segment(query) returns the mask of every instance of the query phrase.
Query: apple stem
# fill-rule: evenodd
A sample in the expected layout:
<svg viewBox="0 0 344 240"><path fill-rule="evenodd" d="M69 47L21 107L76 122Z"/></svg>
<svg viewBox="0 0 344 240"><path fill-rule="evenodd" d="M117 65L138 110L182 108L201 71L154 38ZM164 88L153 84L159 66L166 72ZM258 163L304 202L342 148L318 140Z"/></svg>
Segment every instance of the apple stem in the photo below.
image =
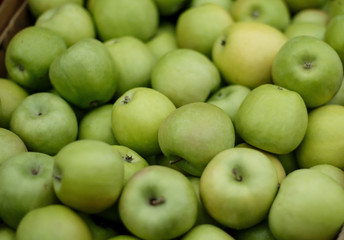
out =
<svg viewBox="0 0 344 240"><path fill-rule="evenodd" d="M18 64L18 67L21 72L23 72L25 70L23 65L22 64Z"/></svg>
<svg viewBox="0 0 344 240"><path fill-rule="evenodd" d="M60 182L62 179L61 175L53 175L53 178Z"/></svg>
<svg viewBox="0 0 344 240"><path fill-rule="evenodd" d="M128 104L130 101L131 100L129 96L125 95L127 96L124 96L124 99L122 101L123 104Z"/></svg>
<svg viewBox="0 0 344 240"><path fill-rule="evenodd" d="M128 155L127 154L124 158L124 160L130 163L133 161L133 157Z"/></svg>
<svg viewBox="0 0 344 240"><path fill-rule="evenodd" d="M242 181L242 176L240 176L236 168L233 168L232 172L234 175L236 180L240 182Z"/></svg>
<svg viewBox="0 0 344 240"><path fill-rule="evenodd" d="M226 45L226 40L224 39L221 41L221 45L224 46Z"/></svg>
<svg viewBox="0 0 344 240"><path fill-rule="evenodd" d="M154 206L156 206L165 202L165 198L161 196L162 197L156 198L151 198L150 200L150 204Z"/></svg>
<svg viewBox="0 0 344 240"><path fill-rule="evenodd" d="M177 158L169 161L169 164L173 165L183 160L182 158L178 157Z"/></svg>
<svg viewBox="0 0 344 240"><path fill-rule="evenodd" d="M33 175L37 175L38 174L40 170L40 166L36 167L38 168L33 168L32 167L31 172Z"/></svg>
<svg viewBox="0 0 344 240"><path fill-rule="evenodd" d="M312 63L308 61L303 63L305 64L303 65L304 69L310 69L312 67Z"/></svg>

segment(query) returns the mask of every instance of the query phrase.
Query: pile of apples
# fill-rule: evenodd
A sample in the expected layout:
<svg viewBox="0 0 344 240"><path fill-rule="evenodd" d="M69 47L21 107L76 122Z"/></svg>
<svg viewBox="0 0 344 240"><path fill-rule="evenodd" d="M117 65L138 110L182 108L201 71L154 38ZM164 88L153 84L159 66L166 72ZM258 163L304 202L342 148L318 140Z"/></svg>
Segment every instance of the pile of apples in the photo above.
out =
<svg viewBox="0 0 344 240"><path fill-rule="evenodd" d="M28 0L28 10L35 20L35 24L19 31L11 40L6 51L5 64L8 74L0 79L0 240L167 240L171 239L194 240L272 239L283 240L344 240L344 95L343 74L344 52L344 0L61 0Z"/></svg>

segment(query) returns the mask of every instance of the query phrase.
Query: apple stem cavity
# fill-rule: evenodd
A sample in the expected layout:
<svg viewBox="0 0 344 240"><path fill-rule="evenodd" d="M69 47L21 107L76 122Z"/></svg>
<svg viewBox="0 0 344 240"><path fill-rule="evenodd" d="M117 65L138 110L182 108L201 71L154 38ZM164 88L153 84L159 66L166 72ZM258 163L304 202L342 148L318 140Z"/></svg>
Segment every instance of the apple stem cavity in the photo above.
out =
<svg viewBox="0 0 344 240"><path fill-rule="evenodd" d="M124 98L121 102L124 104L128 104L131 100L131 98L130 97L126 95L125 97L124 95Z"/></svg>
<svg viewBox="0 0 344 240"><path fill-rule="evenodd" d="M33 168L31 170L32 175L38 175L38 174L40 171L40 166Z"/></svg>
<svg viewBox="0 0 344 240"><path fill-rule="evenodd" d="M149 201L150 205L155 206L162 204L166 201L164 197L160 196L162 197L156 198L151 198Z"/></svg>
<svg viewBox="0 0 344 240"><path fill-rule="evenodd" d="M308 61L306 61L305 63L304 61L303 68L306 69L311 69L312 65L312 62Z"/></svg>
<svg viewBox="0 0 344 240"><path fill-rule="evenodd" d="M54 179L60 182L61 182L62 178L62 176L60 174L56 175L58 174L54 174L53 177Z"/></svg>
<svg viewBox="0 0 344 240"><path fill-rule="evenodd" d="M225 46L226 45L226 41L227 40L223 39L221 41L221 46Z"/></svg>
<svg viewBox="0 0 344 240"><path fill-rule="evenodd" d="M124 158L125 161L131 163L133 161L133 157L128 155L127 154Z"/></svg>
<svg viewBox="0 0 344 240"><path fill-rule="evenodd" d="M18 64L18 68L22 73L25 69L24 66L22 64Z"/></svg>
<svg viewBox="0 0 344 240"><path fill-rule="evenodd" d="M252 10L251 16L255 19L259 18L260 14L260 11L258 10L254 10L253 12Z"/></svg>
<svg viewBox="0 0 344 240"><path fill-rule="evenodd" d="M242 176L240 176L237 169L235 168L233 168L232 173L234 174L235 178L236 181L241 182L243 180Z"/></svg>
<svg viewBox="0 0 344 240"><path fill-rule="evenodd" d="M170 160L169 163L171 165L173 165L181 161L183 161L183 158L179 157L176 157L176 159Z"/></svg>

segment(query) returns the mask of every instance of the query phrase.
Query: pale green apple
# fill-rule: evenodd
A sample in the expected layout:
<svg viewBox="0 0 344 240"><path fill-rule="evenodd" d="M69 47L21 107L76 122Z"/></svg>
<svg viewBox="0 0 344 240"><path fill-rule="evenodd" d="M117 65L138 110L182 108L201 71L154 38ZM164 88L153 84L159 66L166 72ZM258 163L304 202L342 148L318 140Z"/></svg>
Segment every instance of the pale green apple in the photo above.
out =
<svg viewBox="0 0 344 240"><path fill-rule="evenodd" d="M5 128L0 128L0 153L1 151L0 160L0 165L8 159L14 156L23 152L27 152L28 151L26 146L22 140L18 135L11 131Z"/></svg>
<svg viewBox="0 0 344 240"><path fill-rule="evenodd" d="M254 21L261 22L276 28L282 31L287 27L290 22L291 16L290 12L284 0L235 0L231 8L231 13L235 21Z"/></svg>
<svg viewBox="0 0 344 240"><path fill-rule="evenodd" d="M224 230L217 226L209 224L203 224L194 227L181 238L181 240L207 240L211 239L222 240L233 240L235 239Z"/></svg>
<svg viewBox="0 0 344 240"><path fill-rule="evenodd" d="M177 41L175 29L175 24L169 21L163 21L165 22L161 22L157 30L155 35L148 41L146 43L148 47L157 60L167 53L178 48L179 48Z"/></svg>
<svg viewBox="0 0 344 240"><path fill-rule="evenodd" d="M79 123L78 139L90 139L103 141L109 144L113 145L118 143L114 136L112 131L111 120L112 109L113 105L111 104L105 104L89 111L82 117Z"/></svg>
<svg viewBox="0 0 344 240"><path fill-rule="evenodd" d="M240 106L234 121L236 130L244 141L253 146L266 151L277 154L286 154L296 149L302 141L307 129L308 114L306 106L301 96L297 93L273 84L264 84L253 89Z"/></svg>
<svg viewBox="0 0 344 240"><path fill-rule="evenodd" d="M86 139L72 142L61 149L55 157L54 170L53 176L54 180L53 183L54 189L59 200L64 204L82 212L89 213L98 213L109 207L117 201L123 186L124 176L124 168L121 156L111 145L98 140L87 140Z"/></svg>
<svg viewBox="0 0 344 240"><path fill-rule="evenodd" d="M175 105L173 104L171 100L161 93L151 88L139 87L129 90L116 100L113 106L112 115L112 129L115 137L119 144L126 146L133 150L143 157L146 157L157 154L161 152L158 140L158 131L161 123L168 115L176 109Z"/></svg>
<svg viewBox="0 0 344 240"><path fill-rule="evenodd" d="M324 174L318 171L309 169L299 169L289 174L281 185L278 193L271 207L268 218L270 230L275 237L280 240L300 239L307 240L323 240L334 239L339 232L344 222L344 190L340 185Z"/></svg>
<svg viewBox="0 0 344 240"><path fill-rule="evenodd" d="M325 39L324 38L325 33L326 29L326 26L318 23L308 22L293 22L287 26L284 32L285 34L289 39L294 37L306 35L307 36L312 36L321 40Z"/></svg>
<svg viewBox="0 0 344 240"><path fill-rule="evenodd" d="M276 240L276 239L272 234L269 228L268 222L267 219L264 219L263 221L249 228L240 230L232 234L235 238L235 240Z"/></svg>
<svg viewBox="0 0 344 240"><path fill-rule="evenodd" d="M56 203L57 199L54 192L52 175L53 171L54 160L52 156L37 152L23 152L12 157L0 165L0 194L2 197L0 200L0 217L6 224L14 229L17 229L19 223L26 214L34 209L39 208Z"/></svg>
<svg viewBox="0 0 344 240"><path fill-rule="evenodd" d="M120 235L113 237L107 240L140 240L140 239L134 236L130 235Z"/></svg>
<svg viewBox="0 0 344 240"><path fill-rule="evenodd" d="M240 84L250 88L254 88L265 83L272 83L271 69L273 61L279 50L288 39L284 34L275 28L263 23L251 21L252 22L236 22L232 24L225 30L223 34L220 34L213 45L212 56L213 61L219 70L226 82L230 84Z"/></svg>
<svg viewBox="0 0 344 240"><path fill-rule="evenodd" d="M154 0L155 3L158 8L159 12L161 16L170 16L178 13L183 10L183 9L189 1L190 0Z"/></svg>
<svg viewBox="0 0 344 240"><path fill-rule="evenodd" d="M294 14L291 19L292 23L305 23L303 22L312 23L317 23L321 25L326 26L328 22L329 19L328 12L322 9L314 8L308 8L301 10Z"/></svg>
<svg viewBox="0 0 344 240"><path fill-rule="evenodd" d="M159 12L158 8L153 0L130 0L132 1L124 0L96 0L93 5L93 9L92 11L97 31L101 40L105 41L111 39L129 35L140 39L146 41L152 37L157 30L159 23Z"/></svg>
<svg viewBox="0 0 344 240"><path fill-rule="evenodd" d="M233 3L236 0L190 0L190 7L196 7L206 3L213 3L218 5L222 7L228 11L229 13L232 7Z"/></svg>
<svg viewBox="0 0 344 240"><path fill-rule="evenodd" d="M341 30L344 23L344 12L343 10L343 14L341 14L332 18L329 22L326 28L326 30L324 36L324 41L332 47L338 54L341 59L342 63L344 64L344 36L344 32ZM344 5L344 0L343 3Z"/></svg>
<svg viewBox="0 0 344 240"><path fill-rule="evenodd" d="M117 88L117 84L119 75L111 55L104 43L96 39L88 38L77 42L61 55L55 58L50 67L49 74L51 82L53 86L59 94L69 102L81 108L86 108L95 107L105 103L111 100Z"/></svg>
<svg viewBox="0 0 344 240"><path fill-rule="evenodd" d="M326 103L327 105L331 104L344 105L344 86L343 82L344 80L343 80L341 85L339 89L335 95L330 101Z"/></svg>
<svg viewBox="0 0 344 240"><path fill-rule="evenodd" d="M207 4L202 4L201 6L189 8L182 12L178 17L176 24L176 35L179 48L185 48L192 49L204 54L209 57L211 57L212 48L215 40L223 31L234 22L230 13L222 7L216 4L209 3Z"/></svg>
<svg viewBox="0 0 344 240"><path fill-rule="evenodd" d="M148 166L149 165L147 161L137 153L131 149L125 146L121 145L113 145L112 147L118 151L122 158L124 166L124 184L137 172L143 168Z"/></svg>
<svg viewBox="0 0 344 240"><path fill-rule="evenodd" d="M177 158L173 164L188 173L195 176L200 176L202 172L211 159L222 150L234 147L235 140L235 136L233 124L228 115L220 108L211 104L201 102L187 104L178 108L167 117L160 125L158 138L160 147L164 155L168 157Z"/></svg>
<svg viewBox="0 0 344 240"><path fill-rule="evenodd" d="M219 71L211 60L201 53L191 49L185 49L179 48L168 53L158 60L152 71L151 80L151 84L152 88L166 95L175 104L176 108L189 103L198 102L203 102L214 92L220 87L221 79Z"/></svg>
<svg viewBox="0 0 344 240"><path fill-rule="evenodd" d="M67 3L57 7L49 9L40 15L35 22L35 26L38 26L49 29L60 35L64 40L67 46L70 46L82 39L89 38L95 38L96 36L95 24L94 23L90 13L87 9L80 5L75 3Z"/></svg>
<svg viewBox="0 0 344 240"><path fill-rule="evenodd" d="M34 91L44 91L52 87L49 78L49 68L54 59L66 51L67 47L62 37L51 30L35 26L30 26L19 31L10 41L5 54L5 64L8 74L8 78L14 81L25 88Z"/></svg>
<svg viewBox="0 0 344 240"><path fill-rule="evenodd" d="M1 104L0 119L0 127L7 128L9 127L9 123L14 110L15 110L22 101L28 96L28 92L18 84L11 80L3 78L0 78L0 100Z"/></svg>
<svg viewBox="0 0 344 240"><path fill-rule="evenodd" d="M296 92L300 94L308 108L314 108L325 104L332 99L339 89L343 79L343 66L340 58L334 49L329 45L320 39L310 36L299 36L288 40L288 41L280 50L274 60L272 70L273 81L275 84Z"/></svg>
<svg viewBox="0 0 344 240"><path fill-rule="evenodd" d="M344 171L341 169L330 164L319 164L309 168L311 169L319 171L330 177L344 188Z"/></svg>
<svg viewBox="0 0 344 240"><path fill-rule="evenodd" d="M344 106L338 105L324 105L313 110L309 113L308 126L304 139L296 151L296 155L298 164L301 168L305 168L320 164L330 164L344 170L344 162L341 160L344 153L344 139L343 135L344 131L344 127L342 123L344 118Z"/></svg>
<svg viewBox="0 0 344 240"><path fill-rule="evenodd" d="M138 87L150 87L150 79L152 70L156 62L156 60L154 56L145 43L141 40L137 38L130 36L121 37L107 40L104 43L111 55L118 71L119 72L119 76L117 84L117 89L115 94L115 98L119 97L127 91L133 88Z"/></svg>
<svg viewBox="0 0 344 240"><path fill-rule="evenodd" d="M59 240L65 239L82 240L93 240L89 229L87 225L78 214L71 209L64 205L57 204L53 204L42 208L35 209L26 214L20 223L17 229L16 234L16 240L36 240L40 239Z"/></svg>
<svg viewBox="0 0 344 240"><path fill-rule="evenodd" d="M181 236L191 229L195 222L197 217L197 199L191 184L189 180L181 173L177 171L167 167L155 165L146 167L137 172L127 183L124 187L119 200L119 211L122 222L129 231L140 239L158 240L163 239L172 239Z"/></svg>
<svg viewBox="0 0 344 240"><path fill-rule="evenodd" d="M84 0L28 0L28 6L30 11L35 18L37 18L44 12L52 8L54 8L62 5L68 3L74 3L79 5L82 6L84 5Z"/></svg>
<svg viewBox="0 0 344 240"><path fill-rule="evenodd" d="M76 116L73 110L67 102L62 98L52 93L46 92L39 92L30 95L23 100L13 113L10 123L10 130L17 134L23 141L29 150L45 153L50 155L54 155L64 146L73 141L77 138L78 124Z"/></svg>
<svg viewBox="0 0 344 240"><path fill-rule="evenodd" d="M300 11L304 9L313 8L320 8L325 4L327 0L301 0L303 1L297 0L284 0L288 6L288 7L292 13Z"/></svg>
<svg viewBox="0 0 344 240"><path fill-rule="evenodd" d="M0 228L0 239L3 240L15 240L15 230L11 228L6 225L1 225Z"/></svg>
<svg viewBox="0 0 344 240"><path fill-rule="evenodd" d="M202 173L200 180L200 194L207 212L218 222L224 226L237 230L249 228L257 224L267 217L271 205L274 199L278 189L278 179L276 171L273 165L267 156L257 150L246 148L230 148L219 153L211 160Z"/></svg>

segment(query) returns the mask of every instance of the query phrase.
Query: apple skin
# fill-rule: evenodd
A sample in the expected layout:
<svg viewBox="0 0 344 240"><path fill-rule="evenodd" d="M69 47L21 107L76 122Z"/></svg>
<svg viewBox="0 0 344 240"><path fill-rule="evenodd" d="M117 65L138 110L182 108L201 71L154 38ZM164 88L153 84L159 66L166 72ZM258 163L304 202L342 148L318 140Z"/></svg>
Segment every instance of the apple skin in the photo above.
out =
<svg viewBox="0 0 344 240"><path fill-rule="evenodd" d="M268 218L270 230L275 237L280 240L301 239L307 240L308 239L317 240L334 239L339 232L344 222L344 192L343 188L329 177L319 171L308 169L298 169L288 175L281 185L278 193L271 207Z"/></svg>
<svg viewBox="0 0 344 240"><path fill-rule="evenodd" d="M344 190L344 171L332 165L328 164L319 164L309 168L311 169L319 171L330 177L343 187Z"/></svg>
<svg viewBox="0 0 344 240"><path fill-rule="evenodd" d="M324 104L331 100L339 89L343 79L343 67L340 58L334 49L329 45L320 39L310 36L299 36L291 39L281 48L274 61L272 69L273 82L277 85L299 93L305 102L308 108L314 108Z"/></svg>
<svg viewBox="0 0 344 240"><path fill-rule="evenodd" d="M137 38L130 36L121 37L110 39L104 42L105 45L109 51L119 73L119 77L117 85L117 89L115 94L115 98L119 97L127 91L133 88L138 87L146 87L150 86L150 78L152 70L156 62L155 58L145 43L141 40Z"/></svg>
<svg viewBox="0 0 344 240"><path fill-rule="evenodd" d="M222 240L233 240L235 239L231 236L229 234L219 227L209 224L201 224L203 225L198 225L193 228L180 239L183 240L207 240L211 239Z"/></svg>
<svg viewBox="0 0 344 240"><path fill-rule="evenodd" d="M270 160L260 151L248 148L231 148L218 153L208 164L204 170L200 178L200 194L207 212L218 222L224 226L237 230L249 228L260 222L267 217L268 212L278 190L278 179L276 171Z"/></svg>
<svg viewBox="0 0 344 240"><path fill-rule="evenodd" d="M78 139L90 139L103 141L111 145L118 143L113 134L111 124L112 104L105 104L89 111L82 117L79 123Z"/></svg>
<svg viewBox="0 0 344 240"><path fill-rule="evenodd" d="M73 105L85 109L101 105L111 100L117 88L117 83L119 75L112 58L104 43L96 39L88 38L79 41L71 46L62 54L54 59L50 66L49 73L50 79L53 86L60 95Z"/></svg>
<svg viewBox="0 0 344 240"><path fill-rule="evenodd" d="M330 101L325 104L327 105L334 105L332 104L339 105L344 105L344 85L342 80L342 83L339 89L335 95Z"/></svg>
<svg viewBox="0 0 344 240"><path fill-rule="evenodd" d="M26 146L22 140L18 135L11 131L5 128L0 128L0 153L1 151L0 160L0 165L8 159L14 156L23 152L27 152L28 151Z"/></svg>
<svg viewBox="0 0 344 240"><path fill-rule="evenodd" d="M256 21L264 23L276 28L282 32L289 24L291 19L289 10L284 0L235 0L231 8L231 13L233 17L236 22L241 21Z"/></svg>
<svg viewBox="0 0 344 240"><path fill-rule="evenodd" d="M289 39L294 37L301 36L305 35L314 37L319 39L323 41L326 29L326 26L318 23L308 22L295 22L297 23L292 23L287 26L284 32L285 34Z"/></svg>
<svg viewBox="0 0 344 240"><path fill-rule="evenodd" d="M113 237L106 240L140 240L139 238L129 235L120 235Z"/></svg>
<svg viewBox="0 0 344 240"><path fill-rule="evenodd" d="M35 26L30 26L21 30L11 39L5 53L5 66L8 73L8 78L14 81L26 89L33 91L45 91L51 88L51 84L49 80L49 71L50 65L56 57L62 54L67 48L63 38L51 30Z"/></svg>
<svg viewBox="0 0 344 240"><path fill-rule="evenodd" d="M253 146L268 152L279 154L286 154L296 149L303 139L306 132L308 120L308 113L304 102L300 95L297 93L273 84L264 84L252 90L241 105L234 121L236 129L238 133L244 141Z"/></svg>
<svg viewBox="0 0 344 240"><path fill-rule="evenodd" d="M190 182L184 175L177 171L167 167L154 165L142 169L131 178L124 187L119 202L119 213L122 221L128 230L140 239L149 239L153 240L172 239L182 235L192 228L197 218L197 198Z"/></svg>
<svg viewBox="0 0 344 240"><path fill-rule="evenodd" d="M62 148L55 157L53 178L54 178L53 184L56 195L62 203L74 209L87 213L98 213L109 207L117 201L123 186L124 176L124 169L122 160L120 154L110 145L101 141L95 140L79 140L71 143Z"/></svg>
<svg viewBox="0 0 344 240"><path fill-rule="evenodd" d="M307 168L319 164L330 164L343 170L344 170L344 165L342 158L344 149L343 124L342 124L344 117L344 106L338 105L324 105L313 110L309 113L308 126L304 139L296 151L296 156L298 164L301 168Z"/></svg>
<svg viewBox="0 0 344 240"><path fill-rule="evenodd" d="M164 155L171 158L177 158L174 164L179 168L192 175L196 176L200 176L203 170L208 163L216 154L225 149L234 147L235 139L234 127L231 120L223 110L211 104L202 102L190 103L178 108L167 117L160 125L158 138L160 147Z"/></svg>
<svg viewBox="0 0 344 240"><path fill-rule="evenodd" d="M286 154L276 155L278 159L281 163L285 171L286 175L287 175L293 171L299 168L296 157L296 152L295 150L291 152Z"/></svg>
<svg viewBox="0 0 344 240"><path fill-rule="evenodd" d="M212 3L208 3L197 7L188 8L180 14L178 16L176 27L176 35L179 48L185 48L192 49L204 54L209 57L211 57L212 47L214 42L219 34L226 28L234 22L231 15L227 10L220 6Z"/></svg>
<svg viewBox="0 0 344 240"><path fill-rule="evenodd" d="M280 49L288 39L282 32L273 27L263 23L250 21L252 22L235 22L225 29L223 33L218 36L214 43L212 51L212 57L213 61L219 70L226 83L231 84L240 84L252 89L262 84L268 83L272 83L271 68L274 59Z"/></svg>
<svg viewBox="0 0 344 240"><path fill-rule="evenodd" d="M343 45L344 41L344 35L342 31L338 29L340 29L344 22L344 15L340 13L340 15L334 17L330 19L328 25L326 26L326 30L324 36L324 41L332 47L338 54L341 59L341 60L344 65L344 49Z"/></svg>
<svg viewBox="0 0 344 240"><path fill-rule="evenodd" d="M176 14L180 11L185 7L189 0L154 0L155 3L158 8L159 12L161 16L170 16Z"/></svg>
<svg viewBox="0 0 344 240"><path fill-rule="evenodd" d="M248 240L246 239L255 240L276 240L276 239L272 234L269 228L268 222L267 219L264 219L263 221L247 229L240 230L233 233L231 234L234 236L235 240Z"/></svg>
<svg viewBox="0 0 344 240"><path fill-rule="evenodd" d="M57 204L53 204L48 206L32 210L27 214L23 218L18 227L16 233L16 240L33 240L42 239L59 240L63 239L86 240L92 240L91 234L89 229L87 225L78 214L71 209L64 205Z"/></svg>
<svg viewBox="0 0 344 240"><path fill-rule="evenodd" d="M6 224L14 229L17 229L19 223L26 214L34 209L53 204L57 202L53 187L53 182L51 177L53 172L54 159L50 156L39 152L26 152L15 155L0 165L0 194L2 197L0 201L0 214L1 218Z"/></svg>
<svg viewBox="0 0 344 240"><path fill-rule="evenodd" d="M189 6L191 7L195 7L208 3L213 3L218 5L222 7L229 12L230 12L231 9L233 4L234 0L191 0Z"/></svg>
<svg viewBox="0 0 344 240"><path fill-rule="evenodd" d="M29 0L28 2L28 6L30 11L36 19L37 18L41 15L41 14L49 9L57 7L67 3L74 3L79 5L82 6L84 5L84 0Z"/></svg>
<svg viewBox="0 0 344 240"><path fill-rule="evenodd" d="M285 0L286 3L291 12L294 13L300 11L304 9L313 8L319 8L323 6L326 2L326 0L305 0L301 1L297 0Z"/></svg>
<svg viewBox="0 0 344 240"><path fill-rule="evenodd" d="M316 23L325 26L328 24L329 19L328 12L322 9L312 8L307 8L297 12L297 13L293 15L292 19L292 23L306 23L304 22L312 23Z"/></svg>
<svg viewBox="0 0 344 240"><path fill-rule="evenodd" d="M22 139L29 151L35 151L45 153L50 155L54 155L64 146L73 141L77 138L78 126L76 115L68 103L62 98L52 93L46 92L38 92L31 95L24 99L20 105L16 109L13 113L10 123L10 130L17 134Z"/></svg>
<svg viewBox="0 0 344 240"><path fill-rule="evenodd" d="M125 146L119 145L113 145L112 147L117 150L120 154L122 158L124 166L124 184L126 184L129 179L137 172L143 168L148 166L149 165L147 161L137 153L131 149Z"/></svg>
<svg viewBox="0 0 344 240"><path fill-rule="evenodd" d="M37 18L35 22L35 26L39 26L45 28L47 28L55 32L61 36L64 40L68 48L75 43L82 39L89 38L96 38L96 32L94 23L90 13L82 6L76 3L67 3L56 7L52 8L48 10L43 13Z"/></svg>
<svg viewBox="0 0 344 240"><path fill-rule="evenodd" d="M15 230L14 230L6 225L1 225L0 228L0 239L3 240L15 240Z"/></svg>
<svg viewBox="0 0 344 240"><path fill-rule="evenodd" d="M133 150L143 157L155 155L161 152L158 140L158 131L161 123L168 115L176 109L175 105L173 104L171 100L161 93L153 89L145 87L132 88L126 92L119 98L116 101L113 105L112 116L112 129L115 137L119 144L126 146Z"/></svg>
<svg viewBox="0 0 344 240"><path fill-rule="evenodd" d="M9 128L9 122L14 110L18 107L21 102L28 96L28 92L23 88L19 85L13 81L8 79L0 78L0 102L1 100L0 109L0 127L7 128Z"/></svg>
<svg viewBox="0 0 344 240"><path fill-rule="evenodd" d="M335 17L344 13L344 7L343 5L344 1L342 0L331 0L333 1L328 1L328 3L326 7L326 11L328 12L329 18L330 20Z"/></svg>
<svg viewBox="0 0 344 240"><path fill-rule="evenodd" d="M201 53L191 49L179 48L166 54L157 62L152 71L151 80L151 87L167 96L174 103L176 107L179 107L189 103L198 102L203 102L214 92L220 87L221 81L221 77L219 71L211 60Z"/></svg>
<svg viewBox="0 0 344 240"><path fill-rule="evenodd" d="M98 0L94 1L92 13L99 37L103 41L129 35L138 38L143 41L147 41L154 35L157 30L159 22L159 12L154 0L133 0L129 1L125 0Z"/></svg>

